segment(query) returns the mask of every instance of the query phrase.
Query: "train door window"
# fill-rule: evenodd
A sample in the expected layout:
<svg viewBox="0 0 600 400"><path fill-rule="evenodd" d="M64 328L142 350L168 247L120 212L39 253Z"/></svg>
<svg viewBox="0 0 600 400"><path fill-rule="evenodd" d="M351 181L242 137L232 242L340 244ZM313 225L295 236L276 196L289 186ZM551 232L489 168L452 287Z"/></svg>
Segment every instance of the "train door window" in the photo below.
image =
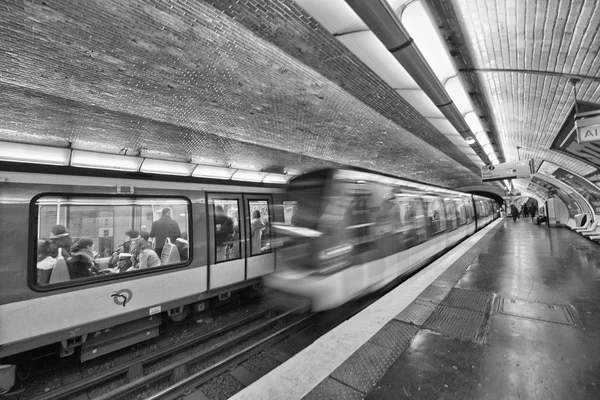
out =
<svg viewBox="0 0 600 400"><path fill-rule="evenodd" d="M472 222L474 218L473 207L473 201L470 199L465 201L465 209L467 217L467 221L468 223Z"/></svg>
<svg viewBox="0 0 600 400"><path fill-rule="evenodd" d="M284 222L287 226L292 224L293 217L298 207L298 205L297 201L285 201L284 200L283 205Z"/></svg>
<svg viewBox="0 0 600 400"><path fill-rule="evenodd" d="M268 201L264 200L249 200L248 204L251 218L250 225L251 256L267 253L271 251L271 237L269 207Z"/></svg>
<svg viewBox="0 0 600 400"><path fill-rule="evenodd" d="M80 195L76 196L42 196L35 200L35 214L32 220L37 222L37 247L36 284L41 285L64 282L92 280L102 276L116 276L149 268L181 264L189 259L188 235L190 202L184 198L122 197L101 197Z"/></svg>
<svg viewBox="0 0 600 400"><path fill-rule="evenodd" d="M362 243L368 241L371 231L371 227L375 225L372 219L371 211L369 208L368 203L372 193L368 188L362 189L354 188L345 194L351 199L351 201L343 218L344 222L343 224L346 228L347 235L351 242Z"/></svg>
<svg viewBox="0 0 600 400"><path fill-rule="evenodd" d="M215 246L216 262L222 262L241 258L240 239L239 201L234 199L213 199L214 224L215 225L213 242Z"/></svg>
<svg viewBox="0 0 600 400"><path fill-rule="evenodd" d="M441 199L431 196L423 196L423 201L425 205L426 209L426 219L430 228L430 234L433 235L440 233L446 230L446 222L444 206Z"/></svg>
<svg viewBox="0 0 600 400"><path fill-rule="evenodd" d="M449 230L451 231L456 229L457 227L456 212L454 204L451 199L444 199L444 203L446 215L447 225Z"/></svg>
<svg viewBox="0 0 600 400"><path fill-rule="evenodd" d="M460 226L464 225L467 221L467 217L466 210L463 199L459 198L454 198L453 201L455 205L456 215L457 225Z"/></svg>

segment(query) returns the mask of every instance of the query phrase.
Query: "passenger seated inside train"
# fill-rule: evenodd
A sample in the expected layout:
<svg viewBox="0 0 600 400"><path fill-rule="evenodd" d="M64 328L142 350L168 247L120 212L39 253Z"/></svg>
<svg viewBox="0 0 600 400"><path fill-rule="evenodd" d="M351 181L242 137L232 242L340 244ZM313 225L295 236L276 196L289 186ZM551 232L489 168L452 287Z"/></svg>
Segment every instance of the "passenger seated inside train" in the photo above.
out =
<svg viewBox="0 0 600 400"><path fill-rule="evenodd" d="M49 240L42 240L38 242L37 273L37 282L40 284L45 284L49 283L50 277L55 266L57 262L58 249L54 248Z"/></svg>
<svg viewBox="0 0 600 400"><path fill-rule="evenodd" d="M73 242L69 232L64 225L59 225L52 226L51 233L49 238L51 245L56 251L61 253L62 257L67 260L71 257L70 250Z"/></svg>
<svg viewBox="0 0 600 400"><path fill-rule="evenodd" d="M160 266L161 264L161 259L153 249L152 251L151 245L147 241L140 237L137 242L136 251L134 254L134 258L136 261L134 268L138 269L142 269Z"/></svg>
<svg viewBox="0 0 600 400"><path fill-rule="evenodd" d="M187 261L189 257L189 244L187 239L187 233L185 232L184 231L176 241L175 244L178 250L180 257L180 261Z"/></svg>
<svg viewBox="0 0 600 400"><path fill-rule="evenodd" d="M96 275L99 271L99 269L95 263L94 248L94 243L92 239L88 238L82 238L72 245L70 251L71 257L67 262L67 266L69 273L70 279L75 279L88 277Z"/></svg>

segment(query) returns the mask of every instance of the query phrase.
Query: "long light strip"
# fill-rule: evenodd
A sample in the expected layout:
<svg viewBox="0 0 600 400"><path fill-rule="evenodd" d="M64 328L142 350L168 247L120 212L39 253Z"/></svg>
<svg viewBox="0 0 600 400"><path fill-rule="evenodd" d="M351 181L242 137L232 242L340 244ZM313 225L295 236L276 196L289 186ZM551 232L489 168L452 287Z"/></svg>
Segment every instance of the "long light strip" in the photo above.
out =
<svg viewBox="0 0 600 400"><path fill-rule="evenodd" d="M71 150L66 148L62 148L10 142L0 142L0 160L4 161L30 163L38 163L54 165L60 165L64 166L69 165Z"/></svg>
<svg viewBox="0 0 600 400"><path fill-rule="evenodd" d="M139 157L100 153L78 150L73 150L71 157L71 165L77 167L100 169L105 169L127 171L132 172L139 171L143 158Z"/></svg>
<svg viewBox="0 0 600 400"><path fill-rule="evenodd" d="M294 0L300 6L332 34L385 82L426 118L464 153L468 156L476 156L482 162L471 147L462 147L453 139L460 139L464 144L464 140L439 109L421 88L417 84L412 77L369 28L344 0ZM403 0L387 0L396 11L404 4ZM475 143L474 139L466 144L471 145Z"/></svg>
<svg viewBox="0 0 600 400"><path fill-rule="evenodd" d="M443 83L448 94L464 117L471 130L475 135L481 147L490 144L489 138L482 126L478 116L473 112L474 108L459 78L458 73L438 32L422 2L417 0L409 3L401 11L400 19L402 24L407 30L419 49L438 78ZM492 162L491 154L497 159L494 152L485 151Z"/></svg>
<svg viewBox="0 0 600 400"><path fill-rule="evenodd" d="M195 168L196 168L196 164L169 161L157 159L145 158L140 168L140 172L173 175L186 176L190 176Z"/></svg>
<svg viewBox="0 0 600 400"><path fill-rule="evenodd" d="M292 173L282 174L203 165L142 157L102 153L21 143L0 141L0 161L68 166L96 169L151 173L169 175L189 176L225 180L235 180L251 182L259 182L273 184L285 184L296 175L301 174L300 170Z"/></svg>

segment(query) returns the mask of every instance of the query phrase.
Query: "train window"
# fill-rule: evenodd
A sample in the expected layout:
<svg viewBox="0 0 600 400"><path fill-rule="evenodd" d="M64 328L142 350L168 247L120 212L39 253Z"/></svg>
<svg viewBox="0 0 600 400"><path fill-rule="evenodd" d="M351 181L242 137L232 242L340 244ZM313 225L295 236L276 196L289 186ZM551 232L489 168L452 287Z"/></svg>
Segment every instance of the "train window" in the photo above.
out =
<svg viewBox="0 0 600 400"><path fill-rule="evenodd" d="M450 231L455 230L457 227L457 220L455 207L453 202L449 199L444 199L444 203L446 215L447 224Z"/></svg>
<svg viewBox="0 0 600 400"><path fill-rule="evenodd" d="M453 200L455 205L457 222L458 226L461 226L467 223L467 214L463 199L459 198L454 198Z"/></svg>
<svg viewBox="0 0 600 400"><path fill-rule="evenodd" d="M269 216L269 206L268 201L262 200L258 201L249 201L248 203L251 217L250 228L251 256L267 253L271 251L270 219Z"/></svg>
<svg viewBox="0 0 600 400"><path fill-rule="evenodd" d="M180 198L124 197L98 197L97 196L43 196L38 198L35 204L37 227L37 249L36 282L41 285L77 280L88 280L103 276L121 274L156 267L180 264L189 260L189 248L188 241L190 204L188 200Z"/></svg>
<svg viewBox="0 0 600 400"><path fill-rule="evenodd" d="M423 196L423 202L425 203L426 211L426 219L430 228L430 234L433 235L442 232L446 229L446 221L444 207L441 199L430 196Z"/></svg>
<svg viewBox="0 0 600 400"><path fill-rule="evenodd" d="M293 217L298 207L298 205L297 201L284 201L283 204L284 219L284 223L287 225L291 225Z"/></svg>
<svg viewBox="0 0 600 400"><path fill-rule="evenodd" d="M216 262L222 262L241 258L240 243L239 205L238 200L230 199L213 199L215 231L215 236L213 241L215 245Z"/></svg>
<svg viewBox="0 0 600 400"><path fill-rule="evenodd" d="M371 196L371 192L367 190L363 191L358 191L348 194L352 199L350 204L344 217L344 225L346 227L348 238L355 239L360 243L367 241L371 231L371 227L375 225L372 221L371 211L368 206L369 197Z"/></svg>

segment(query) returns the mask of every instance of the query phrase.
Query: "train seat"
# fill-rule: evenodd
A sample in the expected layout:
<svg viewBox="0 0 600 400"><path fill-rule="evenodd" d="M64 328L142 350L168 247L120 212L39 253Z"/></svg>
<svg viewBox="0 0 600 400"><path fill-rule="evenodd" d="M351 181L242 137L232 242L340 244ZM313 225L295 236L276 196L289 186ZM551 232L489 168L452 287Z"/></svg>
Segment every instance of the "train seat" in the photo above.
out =
<svg viewBox="0 0 600 400"><path fill-rule="evenodd" d="M70 277L66 262L62 257L57 262L53 269L49 282L50 284L68 281L70 280Z"/></svg>

